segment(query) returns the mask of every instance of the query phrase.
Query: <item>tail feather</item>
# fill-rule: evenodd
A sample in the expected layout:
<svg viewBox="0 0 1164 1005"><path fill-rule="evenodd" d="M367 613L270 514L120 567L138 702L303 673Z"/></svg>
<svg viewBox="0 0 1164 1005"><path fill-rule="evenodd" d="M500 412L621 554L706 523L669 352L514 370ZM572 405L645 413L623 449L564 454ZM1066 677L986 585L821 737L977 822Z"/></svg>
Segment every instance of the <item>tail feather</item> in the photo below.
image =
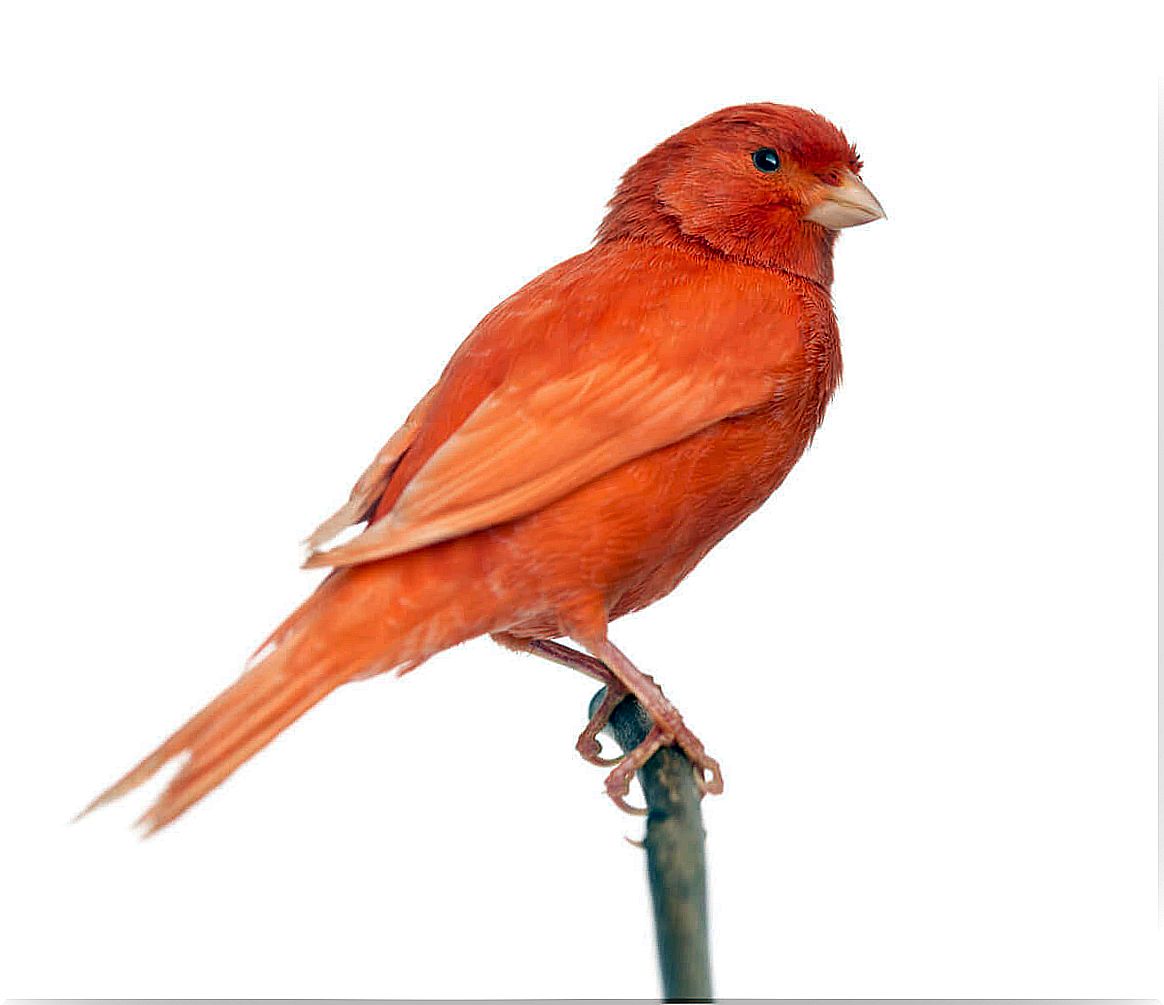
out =
<svg viewBox="0 0 1164 1005"><path fill-rule="evenodd" d="M398 560L341 570L326 579L315 593L273 633L241 677L82 811L81 816L139 787L175 758L188 758L159 797L138 822L149 835L174 821L323 698L348 681L395 669L408 670L420 664L431 654L492 629L500 598L490 583L465 578L478 565L472 553L458 559L456 550L447 548L425 555L403 556ZM460 561L463 567L449 568L449 561Z"/></svg>
<svg viewBox="0 0 1164 1005"><path fill-rule="evenodd" d="M254 688L257 666L225 690L138 764L88 804L78 815L77 820L98 808L122 797L148 781L169 762L186 751L225 708L241 702L246 691Z"/></svg>
<svg viewBox="0 0 1164 1005"><path fill-rule="evenodd" d="M346 681L358 667L346 668L335 658L316 658L305 667L297 666L304 654L298 639L287 639L89 805L81 816L130 792L149 780L170 761L185 754L188 758L160 796L138 821L147 836L171 823L330 692Z"/></svg>
<svg viewBox="0 0 1164 1005"><path fill-rule="evenodd" d="M138 788L174 759L186 755L186 761L155 802L138 821L148 836L175 820L319 701L346 681L368 671L371 663L392 666L390 653L351 641L351 598L336 597L338 583L334 579L318 590L270 636L261 655L239 678L156 749L88 805L79 817ZM388 622L381 611L380 624Z"/></svg>
<svg viewBox="0 0 1164 1005"><path fill-rule="evenodd" d="M273 740L280 733L343 682L344 678L333 672L318 674L298 688L273 691L258 708L241 706L209 730L190 747L191 756L156 802L138 821L147 836L172 822L230 775L243 763Z"/></svg>

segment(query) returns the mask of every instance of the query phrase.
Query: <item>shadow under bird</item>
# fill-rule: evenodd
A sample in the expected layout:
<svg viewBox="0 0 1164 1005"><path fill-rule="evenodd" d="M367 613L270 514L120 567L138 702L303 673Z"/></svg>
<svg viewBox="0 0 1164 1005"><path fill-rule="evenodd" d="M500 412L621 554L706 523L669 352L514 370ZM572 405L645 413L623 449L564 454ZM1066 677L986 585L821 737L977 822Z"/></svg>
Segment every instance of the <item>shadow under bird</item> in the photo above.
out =
<svg viewBox="0 0 1164 1005"><path fill-rule="evenodd" d="M721 769L655 683L609 640L608 623L668 595L709 550L775 491L811 441L842 373L838 334L830 296L833 246L839 230L885 216L860 178L861 160L840 130L814 112L763 102L722 109L666 139L625 172L591 249L546 271L492 310L461 345L440 377L360 477L345 504L310 536L307 566L333 569L314 593L271 634L239 679L90 805L89 810L136 788L176 756L187 760L140 822L150 833L172 822L320 700L345 682L389 671L408 672L438 652L488 632L502 644L577 669L606 684L608 695L577 741L583 758L612 767L605 790L622 808L635 771L661 746L675 744L689 756L703 792L722 792ZM597 738L615 704L629 692L654 721L645 741L620 760L603 760ZM363 532L330 550L326 546L345 528L364 522Z"/></svg>

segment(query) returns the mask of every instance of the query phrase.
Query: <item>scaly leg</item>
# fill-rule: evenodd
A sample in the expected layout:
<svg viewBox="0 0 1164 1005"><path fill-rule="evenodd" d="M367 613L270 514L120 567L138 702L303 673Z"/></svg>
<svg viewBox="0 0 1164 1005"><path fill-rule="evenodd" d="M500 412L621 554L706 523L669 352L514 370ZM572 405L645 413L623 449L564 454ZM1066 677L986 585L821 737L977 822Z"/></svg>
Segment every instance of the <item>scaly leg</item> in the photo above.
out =
<svg viewBox="0 0 1164 1005"><path fill-rule="evenodd" d="M599 707L576 742L576 750L588 762L605 768L620 763L625 755L609 758L601 756L601 744L597 738L601 730L605 728L614 709L628 693L621 681L598 659L559 643L548 640L526 640L499 633L493 636L498 643L508 648L531 653L570 669L576 670L602 683L607 690Z"/></svg>
<svg viewBox="0 0 1164 1005"><path fill-rule="evenodd" d="M587 646L638 700L655 724L646 739L625 758L609 775L606 782L607 793L621 808L626 808L624 800L635 772L662 746L676 743L692 762L699 787L703 793L717 794L723 791L722 775L718 763L708 755L701 742L684 723L681 716L650 677L637 669L623 653L606 638Z"/></svg>

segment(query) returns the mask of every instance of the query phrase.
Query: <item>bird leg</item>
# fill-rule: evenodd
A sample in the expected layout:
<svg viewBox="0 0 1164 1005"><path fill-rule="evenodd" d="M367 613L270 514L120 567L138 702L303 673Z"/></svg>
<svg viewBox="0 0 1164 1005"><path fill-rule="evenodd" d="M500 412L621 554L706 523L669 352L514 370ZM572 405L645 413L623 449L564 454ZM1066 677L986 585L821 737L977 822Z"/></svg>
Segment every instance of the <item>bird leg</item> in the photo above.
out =
<svg viewBox="0 0 1164 1005"><path fill-rule="evenodd" d="M548 640L526 640L499 633L493 636L501 645L520 651L528 652L570 669L576 670L602 683L607 689L598 708L576 742L576 751L589 763L602 767L608 767L620 763L626 755L609 758L601 756L601 745L597 736L605 728L614 709L628 693L621 681L598 659L559 643Z"/></svg>
<svg viewBox="0 0 1164 1005"><path fill-rule="evenodd" d="M630 782L635 773L661 746L677 745L692 762L700 792L716 794L723 792L723 779L718 762L709 756L701 742L684 723L679 713L649 676L638 670L622 652L608 640L604 638L589 645L590 650L622 683L626 690L633 694L653 721L654 726L644 741L626 756L606 779L606 790L611 799L623 809L628 809L623 798L628 794Z"/></svg>
<svg viewBox="0 0 1164 1005"><path fill-rule="evenodd" d="M621 687L621 683L618 679L602 661L565 645L549 640L531 640L523 646L525 650L557 664L578 671L607 686Z"/></svg>
<svg viewBox="0 0 1164 1005"><path fill-rule="evenodd" d="M608 758L601 756L601 745L597 738L599 734L606 726L613 711L628 693L624 685L602 661L561 644L547 640L535 640L529 643L529 651L566 667L577 670L603 683L607 689L599 706L576 742L576 750L589 763L602 767L614 766L624 760L625 755Z"/></svg>
<svg viewBox="0 0 1164 1005"><path fill-rule="evenodd" d="M606 638L589 645L593 655L583 653L563 644L548 640L527 640L499 632L493 638L506 647L531 653L589 676L606 687L606 694L575 745L579 753L589 763L606 767L616 765L604 783L608 796L624 811L640 815L646 811L625 802L635 773L663 746L678 745L692 763L701 793L719 794L724 790L719 763L709 755L652 678L637 669L623 653ZM598 734L605 728L614 709L629 694L633 694L655 724L642 743L627 754L612 758L602 758Z"/></svg>

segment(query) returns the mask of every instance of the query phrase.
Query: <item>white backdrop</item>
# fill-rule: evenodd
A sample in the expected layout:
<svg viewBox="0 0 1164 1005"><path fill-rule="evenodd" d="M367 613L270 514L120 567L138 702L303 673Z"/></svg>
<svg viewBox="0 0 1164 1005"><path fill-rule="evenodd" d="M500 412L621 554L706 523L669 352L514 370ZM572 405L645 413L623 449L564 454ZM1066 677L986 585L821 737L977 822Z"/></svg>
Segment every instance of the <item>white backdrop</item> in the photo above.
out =
<svg viewBox="0 0 1164 1005"><path fill-rule="evenodd" d="M382 678L337 692L166 834L142 844L127 829L158 787L72 827L70 815L235 676L246 654L319 577L297 571L300 538L329 512L481 314L531 276L587 245L622 169L662 137L719 106L752 99L807 104L837 121L858 144L889 220L841 236L835 289L846 359L846 378L814 446L772 502L714 552L672 598L614 627L613 638L662 684L724 766L727 794L706 803L717 989L723 996L1160 996L1155 874L1155 92L1150 5L1105 5L1102 20L1073 6L831 4L603 5L6 4L0 16L0 254L5 464L2 985L7 996L653 996L657 987L641 854L621 839L640 830L601 796L602 775L572 752L592 688L588 681L479 641L442 655L403 682Z"/></svg>

